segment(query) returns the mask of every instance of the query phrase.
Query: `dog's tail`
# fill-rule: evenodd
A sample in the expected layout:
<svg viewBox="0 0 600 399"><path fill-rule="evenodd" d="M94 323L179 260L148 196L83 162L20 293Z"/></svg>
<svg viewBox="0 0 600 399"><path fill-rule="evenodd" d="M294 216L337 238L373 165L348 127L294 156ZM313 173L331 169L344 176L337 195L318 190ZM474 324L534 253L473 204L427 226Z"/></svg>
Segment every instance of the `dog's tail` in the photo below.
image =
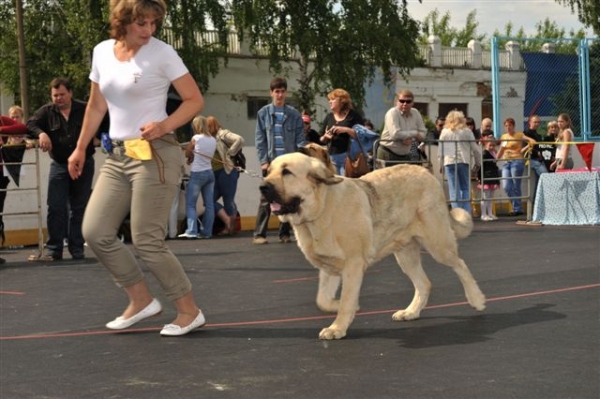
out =
<svg viewBox="0 0 600 399"><path fill-rule="evenodd" d="M465 238L470 235L473 229L473 222L471 216L468 212L461 208L453 208L450 212L452 230L455 232L457 239Z"/></svg>

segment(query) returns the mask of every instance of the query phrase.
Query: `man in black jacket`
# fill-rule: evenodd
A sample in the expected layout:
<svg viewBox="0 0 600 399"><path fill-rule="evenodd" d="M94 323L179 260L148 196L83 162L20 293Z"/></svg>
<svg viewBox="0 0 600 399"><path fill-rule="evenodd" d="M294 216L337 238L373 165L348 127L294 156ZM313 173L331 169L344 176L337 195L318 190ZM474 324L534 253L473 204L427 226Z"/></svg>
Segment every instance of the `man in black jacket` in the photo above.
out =
<svg viewBox="0 0 600 399"><path fill-rule="evenodd" d="M530 167L533 174L529 177L532 181L531 187L532 195L532 201L534 203L536 191L538 181L542 173L547 173L548 171L545 165L544 159L541 153L538 145L535 145L532 150L530 158ZM538 115L533 115L528 118L528 129L523 133L528 137L533 139L537 142L542 141L542 137L538 134L537 130L540 126L541 120Z"/></svg>
<svg viewBox="0 0 600 399"><path fill-rule="evenodd" d="M63 239L68 236L68 249L73 259L84 259L84 240L81 230L81 226L86 205L90 196L94 171L94 147L92 143L87 149L86 162L81 177L75 181L70 178L67 167L68 159L75 147L79 137L86 107L86 103L72 99L72 87L70 81L64 78L54 78L50 84L51 94L51 102L39 108L26 124L30 135L38 139L39 146L44 152L48 152L52 160L49 173L47 204L48 205L47 220L48 239L46 245L46 251L45 260L61 260L63 255Z"/></svg>

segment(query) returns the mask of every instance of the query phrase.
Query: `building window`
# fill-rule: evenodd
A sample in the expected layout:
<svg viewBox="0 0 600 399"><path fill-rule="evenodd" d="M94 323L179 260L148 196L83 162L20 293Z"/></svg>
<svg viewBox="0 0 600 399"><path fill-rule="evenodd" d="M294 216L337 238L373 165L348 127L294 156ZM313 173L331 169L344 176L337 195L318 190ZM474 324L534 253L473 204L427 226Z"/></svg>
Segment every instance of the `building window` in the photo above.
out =
<svg viewBox="0 0 600 399"><path fill-rule="evenodd" d="M439 106L438 111L439 109L438 115L443 117L445 118L447 114L451 111L457 110L463 112L464 116L468 116L468 104L466 103L440 103Z"/></svg>
<svg viewBox="0 0 600 399"><path fill-rule="evenodd" d="M413 108L417 109L420 113L421 115L426 116L430 113L428 113L429 104L428 103L424 103L416 102L413 104Z"/></svg>
<svg viewBox="0 0 600 399"><path fill-rule="evenodd" d="M271 97L248 97L247 102L247 115L248 119L252 120L256 119L258 111L264 106L271 102Z"/></svg>

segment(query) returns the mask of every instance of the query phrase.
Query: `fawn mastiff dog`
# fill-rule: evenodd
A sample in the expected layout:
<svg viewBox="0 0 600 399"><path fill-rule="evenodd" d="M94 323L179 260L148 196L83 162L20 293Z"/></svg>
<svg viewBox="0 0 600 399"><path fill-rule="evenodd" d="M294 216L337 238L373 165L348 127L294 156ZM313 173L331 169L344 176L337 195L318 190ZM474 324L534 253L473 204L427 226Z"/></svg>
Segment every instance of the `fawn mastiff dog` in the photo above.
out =
<svg viewBox="0 0 600 399"><path fill-rule="evenodd" d="M321 330L318 338L327 340L344 338L359 306L359 294L365 271L371 265L389 254L393 254L404 273L410 278L415 290L413 299L407 308L394 313L392 319L396 321L417 319L427 303L431 288L431 284L421 265L420 248L424 247L438 262L452 267L462 283L468 303L477 310L485 309L485 298L465 263L458 255L457 239L469 236L473 226L471 216L462 209L448 210L441 183L424 168L412 165L400 165L374 171L358 179L351 179L335 175L321 160L299 153L290 153L276 158L271 164L266 177L260 187L261 192L270 203L272 211L283 221L290 222L294 228L298 245L309 262L319 269L319 283L316 304L322 311L337 312L337 316L331 325ZM335 298L341 282L340 300Z"/></svg>

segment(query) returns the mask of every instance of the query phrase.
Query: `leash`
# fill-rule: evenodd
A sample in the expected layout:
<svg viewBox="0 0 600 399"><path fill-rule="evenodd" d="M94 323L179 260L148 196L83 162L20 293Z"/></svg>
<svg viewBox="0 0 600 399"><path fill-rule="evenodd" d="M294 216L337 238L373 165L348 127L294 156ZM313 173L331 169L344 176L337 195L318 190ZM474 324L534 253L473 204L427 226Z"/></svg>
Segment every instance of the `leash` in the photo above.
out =
<svg viewBox="0 0 600 399"><path fill-rule="evenodd" d="M221 159L217 159L210 155L196 151L194 149L193 153L209 159L212 161L217 162L230 167L236 170L241 174L245 174L252 178L257 178L263 180L262 172L261 175L254 171L239 167L229 162L227 162Z"/></svg>

